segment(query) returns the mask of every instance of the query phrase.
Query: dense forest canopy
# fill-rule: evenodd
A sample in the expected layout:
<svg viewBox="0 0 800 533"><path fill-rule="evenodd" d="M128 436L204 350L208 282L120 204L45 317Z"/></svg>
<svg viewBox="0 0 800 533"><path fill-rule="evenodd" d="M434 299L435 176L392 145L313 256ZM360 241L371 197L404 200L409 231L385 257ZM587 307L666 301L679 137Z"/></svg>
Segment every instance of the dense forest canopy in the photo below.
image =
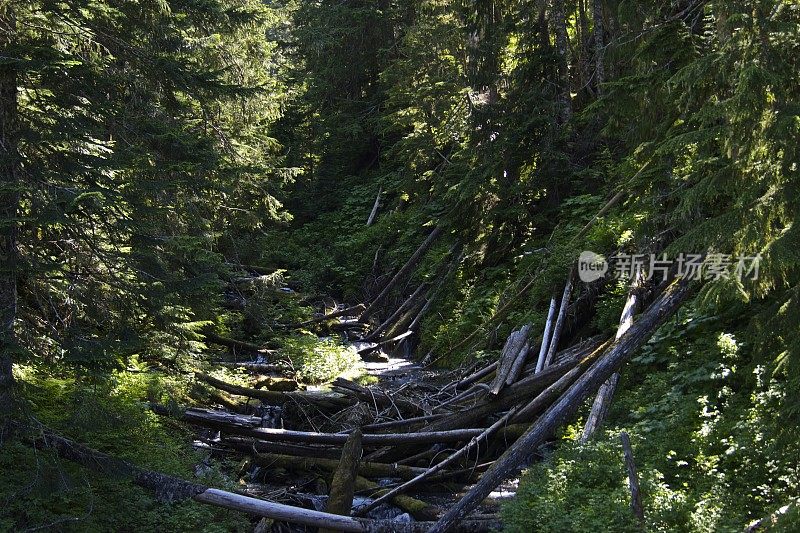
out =
<svg viewBox="0 0 800 533"><path fill-rule="evenodd" d="M467 510L466 488L523 471L516 496L503 504L495 523L511 531L742 530L752 522L790 532L800 525L800 235L794 220L800 211L800 4L791 0L24 0L0 1L0 529L74 531L282 530L285 524L154 492L84 463L99 459L58 443L62 437L143 468L272 501L276 484L294 487L282 502L308 508L288 463L239 466L230 441L199 434L190 410L211 407L241 417L283 416L281 428L325 435L363 432L364 457L380 465L414 457L407 468L427 469L443 458L407 444L374 445L396 418L430 417L410 434L487 428L487 442L505 424L525 430L473 451L469 436L442 446L463 450L460 467L485 463L486 476L467 479L449 495ZM406 391L373 376L368 364L376 352L423 365ZM631 435L644 513L634 513L619 434ZM343 443L331 437L318 456L344 463ZM463 427L445 423L482 406L494 406ZM423 521L440 520L433 532L453 526L447 505ZM503 468L518 444L525 460ZM553 374L543 390L524 387ZM380 495L362 484L357 497Z"/></svg>

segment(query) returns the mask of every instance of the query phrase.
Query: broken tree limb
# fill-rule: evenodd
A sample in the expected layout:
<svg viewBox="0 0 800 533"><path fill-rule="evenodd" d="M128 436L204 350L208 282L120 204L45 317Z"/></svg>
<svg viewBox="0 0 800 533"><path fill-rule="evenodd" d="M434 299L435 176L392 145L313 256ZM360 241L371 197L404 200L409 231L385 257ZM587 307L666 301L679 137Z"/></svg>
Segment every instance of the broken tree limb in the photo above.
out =
<svg viewBox="0 0 800 533"><path fill-rule="evenodd" d="M325 512L341 515L349 516L352 508L356 479L362 453L361 439L362 435L361 430L355 429L349 436L342 450L341 456L332 478L328 497L325 507ZM320 528L318 533L334 533L334 529Z"/></svg>
<svg viewBox="0 0 800 533"><path fill-rule="evenodd" d="M366 226L371 226L373 223L377 214L379 206L382 193L382 187L380 187L375 199L372 209L367 219Z"/></svg>
<svg viewBox="0 0 800 533"><path fill-rule="evenodd" d="M624 459L628 475L629 484L629 488L631 495L631 511L636 518L640 525L644 526L644 511L642 503L638 475L636 469L633 453L629 437L625 431L620 433L620 440L622 444Z"/></svg>
<svg viewBox="0 0 800 533"><path fill-rule="evenodd" d="M549 343L544 365L546 367L551 365L555 356L566 317L573 286L573 281L575 269L573 265L570 271L563 291L559 310Z"/></svg>
<svg viewBox="0 0 800 533"><path fill-rule="evenodd" d="M627 332L608 348L602 357L595 363L513 444L504 453L480 479L477 484L430 529L429 533L443 533L449 530L480 504L496 486L519 468L524 462L527 455L535 451L561 425L568 421L586 398L591 394L644 344L667 318L677 311L691 293L689 281L683 278L672 283Z"/></svg>
<svg viewBox="0 0 800 533"><path fill-rule="evenodd" d="M582 433L581 442L586 442L591 436L603 423L608 413L620 376L619 372L615 372L607 381L602 384L597 393ZM641 281L640 271L633 280L621 315L616 335L617 340L633 325L633 318L641 303L640 287Z"/></svg>
<svg viewBox="0 0 800 533"><path fill-rule="evenodd" d="M552 326L555 313L556 301L555 293L551 298L551 299L541 343L535 370L538 374L544 367L545 359L548 350Z"/></svg>
<svg viewBox="0 0 800 533"><path fill-rule="evenodd" d="M409 259L384 287L378 295L373 300L367 308L361 315L359 320L365 321L373 314L386 298L392 289L412 271L439 237L443 231L441 227L437 225Z"/></svg>

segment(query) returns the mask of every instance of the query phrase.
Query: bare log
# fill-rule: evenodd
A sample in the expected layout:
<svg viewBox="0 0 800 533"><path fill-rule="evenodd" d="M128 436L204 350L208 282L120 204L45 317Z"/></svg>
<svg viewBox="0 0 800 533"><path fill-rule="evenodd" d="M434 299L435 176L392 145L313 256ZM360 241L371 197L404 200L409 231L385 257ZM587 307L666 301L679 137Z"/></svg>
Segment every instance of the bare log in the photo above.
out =
<svg viewBox="0 0 800 533"><path fill-rule="evenodd" d="M239 368L243 368L253 373L266 374L280 373L285 370L281 365L255 362L241 362L219 361L215 361L211 364L228 367Z"/></svg>
<svg viewBox="0 0 800 533"><path fill-rule="evenodd" d="M570 271L563 291L558 314L552 333L544 365L546 367L551 365L555 356L566 317L573 286L574 266Z"/></svg>
<svg viewBox="0 0 800 533"><path fill-rule="evenodd" d="M624 335L608 348L602 358L592 365L561 397L556 403L549 408L525 434L512 445L505 452L482 477L477 484L430 529L430 533L442 533L451 529L453 525L462 519L478 505L500 482L518 469L523 463L527 455L536 450L557 428L571 417L585 399L591 394L644 344L664 321L676 311L691 293L688 280L682 279L671 284L660 297Z"/></svg>
<svg viewBox="0 0 800 533"><path fill-rule="evenodd" d="M262 454L269 454L288 455L298 457L305 457L331 459L338 459L341 455L338 449L333 447L313 446L260 441L256 439L251 439L229 436L226 435L221 444L234 449L242 453L251 455ZM216 445L221 443L214 443Z"/></svg>
<svg viewBox="0 0 800 533"><path fill-rule="evenodd" d="M287 442L308 444L342 445L347 441L348 433L325 433L254 427L246 423L230 422L226 420L226 416L219 416L210 410L188 409L179 417L182 421L203 426L216 428L231 434L249 437L269 442ZM362 441L365 446L379 446L403 444L427 444L453 442L468 440L484 430L480 428L468 428L446 431L432 431L400 433L364 434ZM169 415L171 410L161 407L153 410L158 414ZM223 415L234 416L229 413L219 412Z"/></svg>
<svg viewBox="0 0 800 533"><path fill-rule="evenodd" d="M421 473L412 479L395 488L390 490L380 497L374 500L369 504L358 511L357 516L362 516L382 503L408 490L438 473L468 454L480 445L482 441L486 441L497 431L509 422L516 412L516 407L503 416L478 436L472 438L465 446L453 453L433 467L426 469Z"/></svg>
<svg viewBox="0 0 800 533"><path fill-rule="evenodd" d="M307 391L284 392L250 388L236 385L229 383L209 375L202 372L195 372L195 377L199 380L212 386L229 393L253 398L257 398L273 404L279 404L291 400L299 400L323 406L333 406L346 407L353 403L346 398L329 394Z"/></svg>
<svg viewBox="0 0 800 533"><path fill-rule="evenodd" d="M270 454L258 454L253 457L253 462L259 466L284 468L289 470L308 471L319 469L331 472L337 471L341 463L340 459L335 459L316 457L299 458L295 456L269 453ZM424 468L395 464L364 461L359 460L357 467L358 474L366 478L379 478L396 477L407 480L416 477L427 470Z"/></svg>
<svg viewBox="0 0 800 533"><path fill-rule="evenodd" d="M556 305L556 296L553 294L550 304L543 334L535 370L538 374L544 367L546 354L547 354L550 340Z"/></svg>
<svg viewBox="0 0 800 533"><path fill-rule="evenodd" d="M510 385L517 381L521 373L527 359L528 354L530 350L530 343L525 343L516 358L509 372L504 385Z"/></svg>
<svg viewBox="0 0 800 533"><path fill-rule="evenodd" d="M504 386L509 373L527 340L528 335L531 327L530 324L526 324L518 331L512 332L507 341L501 356L495 379L490 388L490 392L496 396Z"/></svg>
<svg viewBox="0 0 800 533"><path fill-rule="evenodd" d="M362 434L360 430L356 429L349 436L343 448L340 460L333 475L325 508L326 512L340 515L349 516L352 508L356 479L362 452L361 440ZM319 533L333 533L334 530L320 528Z"/></svg>
<svg viewBox="0 0 800 533"><path fill-rule="evenodd" d="M264 356L276 353L275 350L268 349L255 344L218 335L212 332L204 332L203 334L204 338L207 342L224 346L228 348L235 353L239 352L251 354L256 354Z"/></svg>
<svg viewBox="0 0 800 533"><path fill-rule="evenodd" d="M628 473L629 487L631 495L631 511L637 519L640 525L644 525L644 511L642 503L638 475L636 469L633 453L629 437L627 433L623 431L620 435L620 440L622 444L626 468Z"/></svg>
<svg viewBox="0 0 800 533"><path fill-rule="evenodd" d="M405 264L384 287L381 291L370 304L360 317L360 321L365 321L373 314L386 298L392 289L412 271L442 233L442 227L436 226Z"/></svg>
<svg viewBox="0 0 800 533"><path fill-rule="evenodd" d="M364 311L365 307L362 303L358 305L337 310L331 312L318 317L313 318L303 322L290 326L290 328L301 328L330 320L344 316L359 316Z"/></svg>
<svg viewBox="0 0 800 533"><path fill-rule="evenodd" d="M473 383L482 379L488 376L497 369L500 362L496 361L483 368L464 378L456 384L455 388L458 389L466 388Z"/></svg>
<svg viewBox="0 0 800 533"><path fill-rule="evenodd" d="M423 416L377 423L374 423L363 426L362 429L370 431L377 431L389 429L403 428L426 423L440 418L444 416L444 414L433 414Z"/></svg>
<svg viewBox="0 0 800 533"><path fill-rule="evenodd" d="M316 527L327 527L342 531L355 532L367 531L366 521L291 506L259 499L220 490L193 483L162 473L143 469L127 462L89 448L71 440L46 431L33 439L33 444L39 448L54 449L60 456L107 475L128 478L135 484L154 492L158 499L166 501L180 501L191 498L198 502L275 519Z"/></svg>
<svg viewBox="0 0 800 533"><path fill-rule="evenodd" d="M434 507L429 504L420 500L404 495L397 495L391 500L393 504L409 514L417 520L435 520L437 517ZM359 476L356 479L356 488L360 491L371 490L373 496L379 497L387 492L387 489L383 489L376 483Z"/></svg>
<svg viewBox="0 0 800 533"><path fill-rule="evenodd" d="M380 187L375 199L374 204L366 222L366 226L371 226L375 219L378 211L379 206L382 193L382 187Z"/></svg>
<svg viewBox="0 0 800 533"><path fill-rule="evenodd" d="M619 372L615 372L600 388L595 398L581 437L581 442L587 441L591 436L603 423L609 411L620 376ZM617 340L633 325L633 318L641 303L640 286L642 274L638 274L633 280L621 315L616 335Z"/></svg>

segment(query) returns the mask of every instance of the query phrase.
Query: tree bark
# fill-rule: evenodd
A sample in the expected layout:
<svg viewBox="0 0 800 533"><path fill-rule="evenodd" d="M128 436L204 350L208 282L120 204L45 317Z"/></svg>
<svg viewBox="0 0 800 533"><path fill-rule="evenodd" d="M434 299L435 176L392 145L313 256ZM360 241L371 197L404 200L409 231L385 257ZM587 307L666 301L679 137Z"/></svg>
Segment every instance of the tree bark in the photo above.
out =
<svg viewBox="0 0 800 533"><path fill-rule="evenodd" d="M568 421L586 398L591 394L644 344L667 318L676 312L691 292L688 280L682 279L669 286L662 295L632 327L606 351L604 355L565 392L558 401L547 410L528 431L513 444L492 466L472 489L439 520L429 533L442 533L449 530L480 504L497 485L518 469L524 462L527 456L538 448L561 425Z"/></svg>
<svg viewBox="0 0 800 533"><path fill-rule="evenodd" d="M20 198L19 192L18 151L17 66L12 58L6 58L0 65L0 444L12 427L14 400L13 352L16 346L15 325L17 310L17 266L18 258L17 235L17 221ZM0 50L9 50L16 42L16 17L10 4L5 2L0 7Z"/></svg>

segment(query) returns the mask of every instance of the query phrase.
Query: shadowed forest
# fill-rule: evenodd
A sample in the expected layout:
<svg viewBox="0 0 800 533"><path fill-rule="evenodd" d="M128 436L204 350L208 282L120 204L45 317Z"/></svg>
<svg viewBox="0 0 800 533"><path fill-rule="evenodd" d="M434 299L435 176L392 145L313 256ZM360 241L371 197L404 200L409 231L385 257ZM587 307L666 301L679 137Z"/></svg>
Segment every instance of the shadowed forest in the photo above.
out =
<svg viewBox="0 0 800 533"><path fill-rule="evenodd" d="M800 204L800 3L785 0L0 0L0 531L266 532L800 531L800 231L794 224Z"/></svg>

